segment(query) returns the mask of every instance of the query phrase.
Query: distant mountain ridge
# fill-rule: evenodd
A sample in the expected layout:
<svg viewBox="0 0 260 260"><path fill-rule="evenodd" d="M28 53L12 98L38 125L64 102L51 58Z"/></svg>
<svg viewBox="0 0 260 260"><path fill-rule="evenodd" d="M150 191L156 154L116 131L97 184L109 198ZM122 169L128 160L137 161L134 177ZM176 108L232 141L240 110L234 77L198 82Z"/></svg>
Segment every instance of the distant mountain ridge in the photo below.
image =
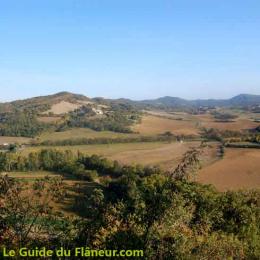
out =
<svg viewBox="0 0 260 260"><path fill-rule="evenodd" d="M177 97L166 96L155 99L137 101L129 99L123 98L117 99L95 98L90 98L83 95L66 92L60 92L52 95L35 97L27 99L21 100L11 101L13 102L0 103L0 107L2 111L6 110L7 111L13 109L29 109L37 107L41 110L47 109L52 105L59 102L64 101L74 103L80 102L84 102L105 103L103 104L119 103L133 105L141 108L149 106L156 107L197 107L204 106L226 107L235 106L239 107L248 106L260 106L260 95L241 94L236 96L229 99L204 99L188 100Z"/></svg>
<svg viewBox="0 0 260 260"><path fill-rule="evenodd" d="M229 99L206 99L188 100L176 97L173 97L167 96L156 99L147 100L139 101L140 103L150 105L159 106L180 107L189 107L196 106L194 107L203 106L221 106L219 107L226 106L245 106L260 105L260 95L241 94Z"/></svg>

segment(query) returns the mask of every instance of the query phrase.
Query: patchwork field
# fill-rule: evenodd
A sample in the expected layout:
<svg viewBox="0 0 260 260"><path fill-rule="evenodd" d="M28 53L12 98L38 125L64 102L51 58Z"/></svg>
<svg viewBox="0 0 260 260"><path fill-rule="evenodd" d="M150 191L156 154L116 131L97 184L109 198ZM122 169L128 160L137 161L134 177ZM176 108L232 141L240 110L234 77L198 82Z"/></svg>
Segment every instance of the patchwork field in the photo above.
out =
<svg viewBox="0 0 260 260"><path fill-rule="evenodd" d="M210 114L193 115L182 112L170 113L166 112L154 111L148 111L149 114L143 115L142 123L134 126L133 130L139 132L139 133L148 135L151 134L160 134L166 131L170 131L175 134L198 135L201 128L213 128L221 130L231 130L236 131L247 130L255 128L260 125L252 119L252 114L238 114L238 118L233 120L233 122L217 122L215 118ZM226 112L231 112L229 111L223 111Z"/></svg>
<svg viewBox="0 0 260 260"><path fill-rule="evenodd" d="M194 116L195 120L197 120L199 123L199 127L211 128L215 128L221 130L231 130L236 131L247 130L255 128L259 125L259 123L253 122L251 119L243 117L241 119L240 117L234 120L234 122L216 122L216 121L213 116L209 115L211 114L208 114L204 115L198 115Z"/></svg>
<svg viewBox="0 0 260 260"><path fill-rule="evenodd" d="M227 148L224 158L220 159L217 154L217 147L220 145L216 143L210 143L207 147L203 149L202 161L201 162L202 168L197 174L196 181L206 184L213 184L219 191L231 190L235 190L243 188L256 188L260 187L260 170L259 166L260 156L260 149L239 149ZM69 146L55 147L55 149L62 150L72 150L75 154L79 151L90 155L93 154L98 154L112 160L117 160L123 164L131 164L154 165L158 166L165 170L170 170L175 168L181 160L184 153L192 147L198 147L201 142L191 142L183 143L175 142L173 143L137 143L121 144L99 145L91 145ZM21 152L25 155L32 151L36 151L45 148L54 148L52 147L31 147Z"/></svg>
<svg viewBox="0 0 260 260"><path fill-rule="evenodd" d="M144 135L148 135L161 134L167 131L174 133L172 134L198 135L199 131L197 127L197 121L172 119L151 115L146 115L144 116L143 116L141 124L135 125L133 128L133 130L139 133Z"/></svg>
<svg viewBox="0 0 260 260"><path fill-rule="evenodd" d="M238 130L253 129L260 124L253 121L251 115L245 113L240 115L237 111L238 118L229 123L217 122L211 114L193 115L183 112L170 112L150 111L143 116L142 123L132 127L136 134L128 134L105 131L100 132L85 128L75 128L62 132L46 132L35 139L40 142L47 141L58 141L83 138L123 138L136 137L141 135L146 136L153 136L164 133L168 131L178 135L182 134L187 135L199 135L202 127L224 130ZM202 168L199 172L196 180L202 183L211 184L215 185L219 190L224 191L229 189L252 188L260 187L260 169L259 165L260 155L260 149L239 149L227 148L224 158L220 160L219 153L219 149L220 143L210 142L203 150L203 155L201 159ZM182 158L184 153L192 147L198 147L201 143L196 141L180 143L176 142L169 143L165 142L133 143L101 144L93 145L53 146L47 146L27 147L20 152L26 155L32 151L36 151L45 148L63 150L70 150L76 153L80 151L89 155L98 154L112 160L117 160L123 164L131 164L154 165L159 166L165 170L174 169ZM7 143L29 143L32 139L28 138L12 137L0 137L0 144ZM39 175L30 175L23 176L21 173L15 177L31 180L31 178L44 176L44 173L38 173ZM51 120L60 120L59 116L55 117L40 117L40 120L47 122L55 122ZM55 113L61 113L70 107L64 105L65 110L59 110L63 104L59 103L53 108L59 108ZM66 180L67 182L72 180Z"/></svg>
<svg viewBox="0 0 260 260"><path fill-rule="evenodd" d="M228 148L225 155L223 159L216 162L204 168L198 173L197 180L202 183L208 184L212 184L222 191L230 189L235 190L245 188L260 188L260 149L248 149Z"/></svg>

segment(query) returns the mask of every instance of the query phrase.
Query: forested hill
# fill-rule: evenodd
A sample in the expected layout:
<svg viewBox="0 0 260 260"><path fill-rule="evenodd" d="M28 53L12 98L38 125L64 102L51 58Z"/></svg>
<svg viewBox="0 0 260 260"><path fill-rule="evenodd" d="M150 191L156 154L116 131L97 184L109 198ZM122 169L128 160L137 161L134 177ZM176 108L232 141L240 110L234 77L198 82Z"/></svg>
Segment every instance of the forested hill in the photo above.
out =
<svg viewBox="0 0 260 260"><path fill-rule="evenodd" d="M116 132L127 133L131 132L130 126L138 122L140 118L138 109L134 106L121 102L99 98L91 99L85 96L66 92L62 92L53 95L38 97L6 103L0 104L0 136L34 137L48 130L59 131L63 131L67 129L76 127L81 128L89 128L98 131L102 131L107 130Z"/></svg>
<svg viewBox="0 0 260 260"><path fill-rule="evenodd" d="M51 106L60 102L67 102L76 103L80 101L87 101L91 100L87 97L83 95L75 94L67 92L62 92L51 95L35 97L27 99L22 100L18 100L10 102L2 103L0 105L0 111L3 112L11 112L14 110L30 110L38 112L43 112L48 110L52 107Z"/></svg>

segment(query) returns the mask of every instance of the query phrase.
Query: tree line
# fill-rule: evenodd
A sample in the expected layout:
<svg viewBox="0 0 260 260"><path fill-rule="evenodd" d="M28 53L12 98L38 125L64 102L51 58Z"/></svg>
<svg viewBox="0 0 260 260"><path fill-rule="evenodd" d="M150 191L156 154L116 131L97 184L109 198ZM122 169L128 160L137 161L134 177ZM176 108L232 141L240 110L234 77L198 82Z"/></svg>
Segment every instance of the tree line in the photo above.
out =
<svg viewBox="0 0 260 260"><path fill-rule="evenodd" d="M19 153L5 152L0 152L0 172L13 172L20 171L18 172L37 171L41 170L69 174L70 174L77 178L93 181L98 175L108 175L112 177L118 177L128 171L133 171L143 176L152 174L155 172L160 173L160 169L156 167L129 166L120 165L117 161L110 161L103 157L98 155L90 155L92 156L85 155L79 152L75 155L69 150L63 152L55 149L44 149L38 152L32 152L27 155L29 156L23 156Z"/></svg>
<svg viewBox="0 0 260 260"><path fill-rule="evenodd" d="M245 142L260 143L260 135L258 131L257 130L245 131L224 130L220 130L212 128L206 129L208 128L203 128L201 134L201 136L207 140L210 140L222 142L222 143Z"/></svg>
<svg viewBox="0 0 260 260"><path fill-rule="evenodd" d="M169 142L179 140L180 138L176 136L167 136L160 135L156 136L146 136L126 137L121 137L109 138L105 137L93 138L77 138L73 139L55 140L47 140L40 143L35 143L32 145L55 146L79 145L100 144L105 144L124 143L128 143L149 142Z"/></svg>

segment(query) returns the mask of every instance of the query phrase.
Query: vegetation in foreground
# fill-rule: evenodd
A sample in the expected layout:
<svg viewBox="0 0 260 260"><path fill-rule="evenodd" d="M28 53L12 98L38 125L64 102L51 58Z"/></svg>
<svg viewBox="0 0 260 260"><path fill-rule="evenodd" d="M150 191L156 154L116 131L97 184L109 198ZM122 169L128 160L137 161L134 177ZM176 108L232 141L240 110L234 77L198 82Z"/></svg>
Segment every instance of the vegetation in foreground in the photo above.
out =
<svg viewBox="0 0 260 260"><path fill-rule="evenodd" d="M29 185L24 182L19 182L5 174L0 179L0 196L1 200L0 215L0 222L1 246L7 246L12 248L41 246L70 248L85 246L95 249L143 249L146 259L260 259L260 191L246 191L219 193L214 188L187 181L187 177L197 164L197 152L193 150L187 153L184 157L181 164L171 173L164 173L156 168L146 168L139 166L123 166L98 156L86 156L82 154L74 156L68 152L61 152L54 150L44 150L26 157L15 157L10 153L1 154L0 171L18 170L23 171L38 169L55 171L61 173L69 173L79 178L91 178L98 181L98 186L90 195L86 188L81 189L81 195L75 198L73 209L78 213L78 217L68 217L62 212L57 212L50 206L53 200L60 202L67 196L61 178L47 178L37 180L32 187L32 196L25 192Z"/></svg>

